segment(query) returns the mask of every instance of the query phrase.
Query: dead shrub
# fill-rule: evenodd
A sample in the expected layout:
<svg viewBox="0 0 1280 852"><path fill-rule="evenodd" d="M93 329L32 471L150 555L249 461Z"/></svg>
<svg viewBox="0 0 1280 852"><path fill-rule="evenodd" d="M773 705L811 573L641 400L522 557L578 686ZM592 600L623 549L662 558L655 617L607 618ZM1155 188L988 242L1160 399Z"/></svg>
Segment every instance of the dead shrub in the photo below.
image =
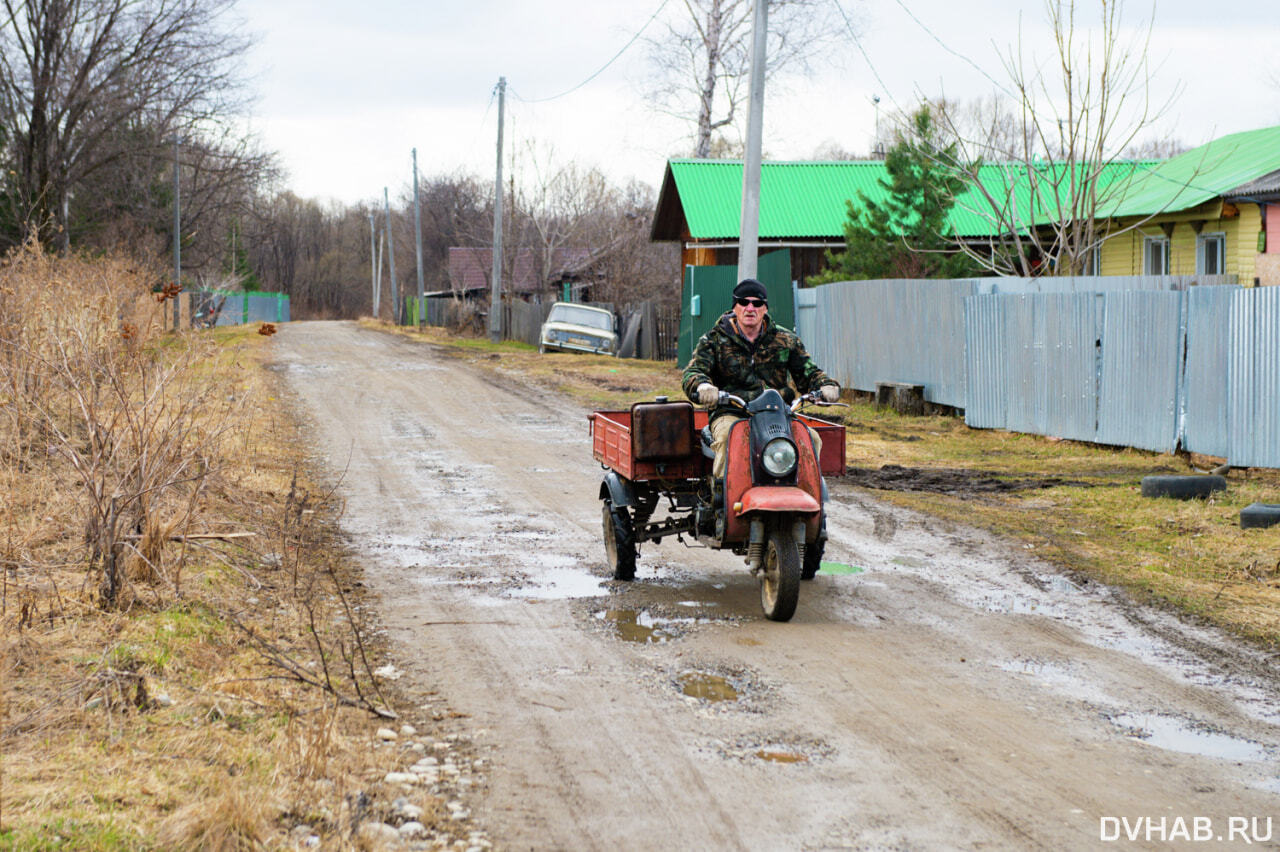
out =
<svg viewBox="0 0 1280 852"><path fill-rule="evenodd" d="M140 584L156 595L181 595L181 576L186 557L185 537L199 516L202 496L217 471L219 445L235 423L243 401L211 367L212 343L196 335L167 335L164 330L164 305L152 297L152 276L135 262L121 258L51 257L32 245L9 258L0 271L0 393L5 397L7 418L0 425L0 452L12 482L40 483L74 495L62 525L75 518L83 546L78 554L104 608L127 606ZM44 494L49 505L58 506L57 494ZM7 546L6 562L21 563Z"/></svg>
<svg viewBox="0 0 1280 852"><path fill-rule="evenodd" d="M164 849L206 852L249 852L264 848L270 834L271 818L280 808L265 791L243 783L233 783L199 797L175 811L160 827L158 838Z"/></svg>

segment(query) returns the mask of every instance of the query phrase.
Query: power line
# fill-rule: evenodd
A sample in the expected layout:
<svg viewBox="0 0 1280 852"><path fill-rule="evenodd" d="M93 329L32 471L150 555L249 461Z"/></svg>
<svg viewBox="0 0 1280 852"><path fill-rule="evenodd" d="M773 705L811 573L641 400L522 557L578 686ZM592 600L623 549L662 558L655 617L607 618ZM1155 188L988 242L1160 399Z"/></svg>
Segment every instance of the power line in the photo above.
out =
<svg viewBox="0 0 1280 852"><path fill-rule="evenodd" d="M956 51L950 47L909 9L902 0L894 0L912 20L941 46L944 50L967 63L1008 96L1017 99L1005 86L995 79L985 70L970 58Z"/></svg>
<svg viewBox="0 0 1280 852"><path fill-rule="evenodd" d="M576 85L565 91L551 97L529 99L521 96L508 86L512 96L521 101L528 104L548 102L567 96L581 88L601 74L626 52L661 13L670 0L662 0L661 4L645 23L627 42L618 52L596 71Z"/></svg>
<svg viewBox="0 0 1280 852"><path fill-rule="evenodd" d="M899 112L904 112L885 83L863 46L860 40L839 0L832 0L845 23L850 37L861 54L876 80Z"/></svg>

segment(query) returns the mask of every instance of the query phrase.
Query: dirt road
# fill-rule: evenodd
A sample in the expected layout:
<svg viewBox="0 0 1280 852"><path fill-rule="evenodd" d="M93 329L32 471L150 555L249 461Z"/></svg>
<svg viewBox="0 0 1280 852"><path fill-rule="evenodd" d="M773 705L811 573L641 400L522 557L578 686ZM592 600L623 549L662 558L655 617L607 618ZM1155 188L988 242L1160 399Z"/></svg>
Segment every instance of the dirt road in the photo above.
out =
<svg viewBox="0 0 1280 852"><path fill-rule="evenodd" d="M776 625L761 618L757 587L736 556L669 542L642 551L638 583L605 580L596 464L592 461L584 409L426 346L345 323L292 323L275 340L277 362L310 425L310 439L348 501L344 524L361 554L403 669L445 699L484 747L487 778L468 804L499 846L511 849L1040 849L1211 847L1280 845L1280 692L1269 661L1218 636L1132 607L1108 589L1078 586L1037 561L1033 552L882 504L846 483L831 481L829 559L862 570L807 582L794 621Z"/></svg>

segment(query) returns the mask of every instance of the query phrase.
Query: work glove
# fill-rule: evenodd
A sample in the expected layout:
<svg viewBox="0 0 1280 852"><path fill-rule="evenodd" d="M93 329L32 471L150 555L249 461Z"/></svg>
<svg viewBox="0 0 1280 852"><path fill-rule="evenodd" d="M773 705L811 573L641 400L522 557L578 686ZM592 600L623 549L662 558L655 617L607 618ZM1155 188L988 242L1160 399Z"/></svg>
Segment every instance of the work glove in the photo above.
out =
<svg viewBox="0 0 1280 852"><path fill-rule="evenodd" d="M710 383L705 382L698 385L695 392L698 400L701 405L709 407L714 406L718 401L720 391L717 387Z"/></svg>
<svg viewBox="0 0 1280 852"><path fill-rule="evenodd" d="M839 401L840 395L840 389L838 385L828 384L823 386L818 390L823 401L829 403L834 403Z"/></svg>

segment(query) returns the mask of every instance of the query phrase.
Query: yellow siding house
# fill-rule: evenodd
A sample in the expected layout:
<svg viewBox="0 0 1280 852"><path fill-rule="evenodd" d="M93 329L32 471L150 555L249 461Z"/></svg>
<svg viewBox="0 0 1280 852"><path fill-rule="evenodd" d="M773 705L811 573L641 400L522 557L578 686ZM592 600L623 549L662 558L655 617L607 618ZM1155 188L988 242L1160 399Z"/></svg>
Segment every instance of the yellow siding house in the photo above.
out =
<svg viewBox="0 0 1280 852"><path fill-rule="evenodd" d="M1116 234L1105 241L1097 259L1101 275L1234 275L1241 285L1280 285L1280 126L1230 135L1143 170L1109 201L1101 229Z"/></svg>

